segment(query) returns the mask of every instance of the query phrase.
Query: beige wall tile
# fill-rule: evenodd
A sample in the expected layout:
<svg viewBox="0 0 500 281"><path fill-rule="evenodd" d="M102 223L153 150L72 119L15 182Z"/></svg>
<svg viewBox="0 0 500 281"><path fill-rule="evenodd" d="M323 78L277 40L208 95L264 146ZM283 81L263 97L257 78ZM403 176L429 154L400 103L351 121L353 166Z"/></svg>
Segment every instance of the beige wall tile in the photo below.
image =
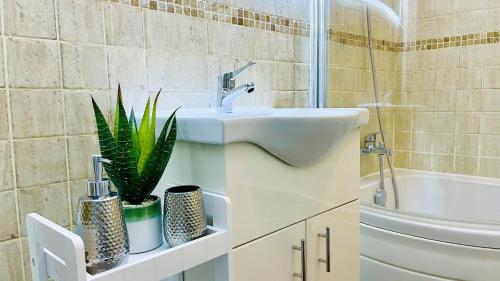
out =
<svg viewBox="0 0 500 281"><path fill-rule="evenodd" d="M454 90L450 90L448 91L436 91L434 97L434 111L438 111L439 112L443 111L447 112L451 111L455 111L456 105L456 91Z"/></svg>
<svg viewBox="0 0 500 281"><path fill-rule="evenodd" d="M395 137L395 149L398 150L411 150L412 144L412 136L411 132L396 132Z"/></svg>
<svg viewBox="0 0 500 281"><path fill-rule="evenodd" d="M436 69L437 61L437 51L435 50L426 50L428 51L424 51L416 53L415 58L415 70L419 71L420 70L432 70Z"/></svg>
<svg viewBox="0 0 500 281"><path fill-rule="evenodd" d="M496 66L494 67L488 67L484 68L484 79L483 88L488 89L496 89L500 88L500 67Z"/></svg>
<svg viewBox="0 0 500 281"><path fill-rule="evenodd" d="M12 239L19 237L18 228L17 214L16 205L16 197L14 191L8 191L4 192L0 192L0 199L2 203L0 206L0 225L2 226L0 229L0 241Z"/></svg>
<svg viewBox="0 0 500 281"><path fill-rule="evenodd" d="M310 72L309 69L310 69L309 65L305 64L294 64L294 89L297 90L308 90L309 88L310 81L309 77Z"/></svg>
<svg viewBox="0 0 500 281"><path fill-rule="evenodd" d="M193 52L201 54L208 54L208 30L207 21L202 19L195 18L189 17L179 17L179 29L180 51L185 52Z"/></svg>
<svg viewBox="0 0 500 281"><path fill-rule="evenodd" d="M432 168L431 164L432 164L431 158L432 154L428 153L421 153L413 152L411 156L411 169L421 170L425 170L430 171Z"/></svg>
<svg viewBox="0 0 500 281"><path fill-rule="evenodd" d="M432 152L433 134L430 132L414 132L412 135L412 145L413 151L424 152Z"/></svg>
<svg viewBox="0 0 500 281"><path fill-rule="evenodd" d="M484 59L484 64L488 66L496 66L500 65L500 53L499 55L500 47L496 44L492 44L488 45L483 46L483 52L482 52Z"/></svg>
<svg viewBox="0 0 500 281"><path fill-rule="evenodd" d="M60 183L47 186L21 189L18 191L19 209L21 225L21 231L23 236L26 236L26 223L24 218L27 214L35 212L43 216L64 227L69 226L69 200L66 183Z"/></svg>
<svg viewBox="0 0 500 281"><path fill-rule="evenodd" d="M483 90L481 94L482 94L482 104L481 111L486 112L495 112L499 111L500 107L500 92L497 90Z"/></svg>
<svg viewBox="0 0 500 281"><path fill-rule="evenodd" d="M22 262L21 249L19 245L19 240L9 240L11 241L1 242L0 245L0 281L4 281L23 280L22 265L21 267Z"/></svg>
<svg viewBox="0 0 500 281"><path fill-rule="evenodd" d="M478 157L465 156L457 155L455 158L455 173L466 175L470 175L475 176L478 174L478 161L479 163Z"/></svg>
<svg viewBox="0 0 500 281"><path fill-rule="evenodd" d="M475 134L457 134L456 137L456 146L455 150L456 154L477 156L479 153L479 135Z"/></svg>
<svg viewBox="0 0 500 281"><path fill-rule="evenodd" d="M0 191L10 190L14 188L13 179L12 161L11 154L11 146L9 142L4 141L0 141Z"/></svg>
<svg viewBox="0 0 500 281"><path fill-rule="evenodd" d="M440 16L438 17L437 28L437 36L440 37L444 37L453 35L458 34L459 18L456 14L451 14L449 15Z"/></svg>
<svg viewBox="0 0 500 281"><path fill-rule="evenodd" d="M466 46L460 47L459 52L459 61L460 67L466 67L483 66L485 57L484 59L485 50L486 46L482 45L476 45L474 46Z"/></svg>
<svg viewBox="0 0 500 281"><path fill-rule="evenodd" d="M184 90L196 91L197 90L205 90L207 87L207 64L206 57L201 55L184 53L180 55L180 72L179 89ZM218 79L215 77L209 77L212 79Z"/></svg>
<svg viewBox="0 0 500 281"><path fill-rule="evenodd" d="M108 81L106 65L106 57L105 48L102 46L91 46L67 44L61 44L61 50L63 74L63 82L64 88L94 88L99 89L108 88Z"/></svg>
<svg viewBox="0 0 500 281"><path fill-rule="evenodd" d="M29 251L28 240L28 239L24 237L20 239L21 243L22 251L22 256L24 268L25 281L32 281L31 264Z"/></svg>
<svg viewBox="0 0 500 281"><path fill-rule="evenodd" d="M0 140L9 139L9 135L8 110L7 95L5 91L0 91Z"/></svg>
<svg viewBox="0 0 500 281"><path fill-rule="evenodd" d="M452 90L457 89L458 83L458 71L454 69L442 69L436 71L436 90Z"/></svg>
<svg viewBox="0 0 500 281"><path fill-rule="evenodd" d="M418 20L417 22L416 35L416 39L418 40L425 39L436 38L437 34L437 19L435 18L425 18L427 19Z"/></svg>
<svg viewBox="0 0 500 281"><path fill-rule="evenodd" d="M297 36L295 36L294 41L295 42L294 47L294 54L295 52L294 60L295 62L308 63L310 62L310 47L309 38L305 37Z"/></svg>
<svg viewBox="0 0 500 281"><path fill-rule="evenodd" d="M458 85L458 89L481 89L482 87L483 73L483 68L479 67L474 67L470 68L460 68L459 71Z"/></svg>
<svg viewBox="0 0 500 281"><path fill-rule="evenodd" d="M233 26L224 23L218 22L208 24L208 44L209 54L211 55L230 56L233 51L233 34L234 30ZM256 35L259 39L259 35L264 31L259 30L255 30Z"/></svg>
<svg viewBox="0 0 500 281"><path fill-rule="evenodd" d="M437 4L438 14L442 15L443 14L457 13L460 9L460 1L463 1L461 0L437 0Z"/></svg>
<svg viewBox="0 0 500 281"><path fill-rule="evenodd" d="M79 198L87 195L87 181L85 180L82 180L78 181L69 181L70 199L72 216L71 218L71 222L73 225L76 224L77 207L78 207Z"/></svg>
<svg viewBox="0 0 500 281"><path fill-rule="evenodd" d="M500 113L484 113L482 114L481 115L481 127L480 132L484 134L500 134Z"/></svg>
<svg viewBox="0 0 500 281"><path fill-rule="evenodd" d="M394 157L394 165L399 168L408 169L411 167L411 152L407 151L396 151L393 157Z"/></svg>
<svg viewBox="0 0 500 281"><path fill-rule="evenodd" d="M148 73L148 88L153 89L175 90L178 88L179 74L179 57L178 53L154 50L147 50L146 53L146 57Z"/></svg>
<svg viewBox="0 0 500 281"><path fill-rule="evenodd" d="M441 48L443 49L438 49L436 53L437 61L436 65L437 65L438 70L440 68L457 68L459 64L459 48Z"/></svg>
<svg viewBox="0 0 500 281"><path fill-rule="evenodd" d="M460 13L459 16L460 20L459 21L459 30L460 34L467 34L480 32L485 31L485 26L486 14L484 10L478 10L480 11L476 11Z"/></svg>
<svg viewBox="0 0 500 281"><path fill-rule="evenodd" d="M58 6L58 13L59 35L61 40L73 42L89 43L104 44L103 2L99 0L88 0L84 1L78 0L65 0L57 2Z"/></svg>
<svg viewBox="0 0 500 281"><path fill-rule="evenodd" d="M14 138L27 138L49 136L60 136L64 134L63 111L62 96L60 91L46 90L16 90L10 92L12 115L12 128Z"/></svg>
<svg viewBox="0 0 500 281"><path fill-rule="evenodd" d="M455 135L453 134L449 134L435 133L434 135L433 133L432 148L432 153L448 154L452 154L454 153L455 141Z"/></svg>
<svg viewBox="0 0 500 281"><path fill-rule="evenodd" d="M66 180L65 147L63 138L47 138L49 139L15 141L14 145L17 185L19 187L26 187L42 185L59 182Z"/></svg>
<svg viewBox="0 0 500 281"><path fill-rule="evenodd" d="M105 116L110 116L110 107L108 103L108 99L109 95L107 91L74 90L63 90L66 116L66 129L68 135L77 135L92 134L96 133L95 117L91 101L91 95L95 99L101 110Z"/></svg>
<svg viewBox="0 0 500 281"><path fill-rule="evenodd" d="M131 6L111 3L105 6L104 10L105 22L106 42L110 45L134 47L144 47L143 19L141 10Z"/></svg>
<svg viewBox="0 0 500 281"><path fill-rule="evenodd" d="M281 62L279 63L278 64L278 69L279 77L278 84L279 90L285 91L289 90L293 90L294 78L294 67L292 63L289 63Z"/></svg>
<svg viewBox="0 0 500 281"><path fill-rule="evenodd" d="M401 112L396 112L395 115L395 130L398 131L411 131L412 129L412 113L409 111L403 111Z"/></svg>
<svg viewBox="0 0 500 281"><path fill-rule="evenodd" d="M414 115L414 123L413 127L415 131L423 131L432 132L434 124L433 123L433 113L431 112L415 112Z"/></svg>
<svg viewBox="0 0 500 281"><path fill-rule="evenodd" d="M277 45L276 38L273 32L264 30L256 31L257 35L256 43L256 58L262 60L266 60L270 61L274 60L276 55Z"/></svg>
<svg viewBox="0 0 500 281"><path fill-rule="evenodd" d="M434 132L445 133L454 133L455 131L455 113L453 112L434 112Z"/></svg>
<svg viewBox="0 0 500 281"><path fill-rule="evenodd" d="M276 0L255 0L255 10L261 12L267 13L272 15L276 14ZM242 1L244 0L240 0L238 1Z"/></svg>
<svg viewBox="0 0 500 281"><path fill-rule="evenodd" d="M255 44L256 46L255 39L255 35L254 30L248 27L238 26L233 27L232 51L232 55L238 58L246 59L250 59L255 58Z"/></svg>
<svg viewBox="0 0 500 281"><path fill-rule="evenodd" d="M413 99L415 108L414 106L415 111L432 111L434 103L434 91L423 91L421 92L416 92Z"/></svg>
<svg viewBox="0 0 500 281"><path fill-rule="evenodd" d="M8 70L10 87L17 88L58 88L60 85L60 60L58 47L56 42L15 39L7 39L7 58L9 62L16 62L8 64Z"/></svg>
<svg viewBox="0 0 500 281"><path fill-rule="evenodd" d="M274 37L276 37L276 45L278 49L277 49L276 53L275 60L279 61L283 61L290 62L293 60L294 56L294 40L292 36L286 34L280 33Z"/></svg>
<svg viewBox="0 0 500 281"><path fill-rule="evenodd" d="M179 20L179 16L165 13L161 13L157 11L146 10L144 11L145 29L145 34L146 48L165 50L171 51L178 50L179 46L179 28L178 24Z"/></svg>
<svg viewBox="0 0 500 281"><path fill-rule="evenodd" d="M438 89L436 86L436 71L432 70L427 70L423 71L417 71L414 78L415 80L415 86L414 90L417 91L432 91Z"/></svg>
<svg viewBox="0 0 500 281"><path fill-rule="evenodd" d="M99 144L97 136L77 136L73 137L67 137L68 152L69 178L71 180L88 179L93 177L93 173L90 158L91 160L91 155L99 154L100 152Z"/></svg>
<svg viewBox="0 0 500 281"><path fill-rule="evenodd" d="M437 2L434 0L418 0L420 1L415 1L416 3L416 18L418 19L432 17L436 16L437 12Z"/></svg>
<svg viewBox="0 0 500 281"><path fill-rule="evenodd" d="M469 112L465 112L456 115L456 132L459 133L471 134L475 134L479 133L480 129L480 114L478 113Z"/></svg>
<svg viewBox="0 0 500 281"><path fill-rule="evenodd" d="M145 51L142 49L115 47L107 47L108 59L109 82L111 88L116 88L119 83L123 89L143 90L146 89L147 78L146 72Z"/></svg>
<svg viewBox="0 0 500 281"><path fill-rule="evenodd" d="M454 170L454 157L455 156L451 155L434 154L433 156L432 154L432 171L448 173L452 173Z"/></svg>
<svg viewBox="0 0 500 281"><path fill-rule="evenodd" d="M12 35L26 37L32 37L54 39L56 38L56 22L55 15L54 0L5 0L3 3L4 15L6 15L4 22L5 26L5 33L8 35Z"/></svg>
<svg viewBox="0 0 500 281"><path fill-rule="evenodd" d="M480 110L481 106L481 92L478 90L459 90L457 93L457 98L456 111L459 112L476 112Z"/></svg>
<svg viewBox="0 0 500 281"><path fill-rule="evenodd" d="M258 61L256 67L256 84L259 91L269 91L278 89L278 68L275 62Z"/></svg>
<svg viewBox="0 0 500 281"><path fill-rule="evenodd" d="M480 156L500 157L500 145L499 147L500 136L492 135L482 135L480 139Z"/></svg>
<svg viewBox="0 0 500 281"><path fill-rule="evenodd" d="M498 16L500 13L500 9L488 9L486 12L486 30L500 30L500 19Z"/></svg>
<svg viewBox="0 0 500 281"><path fill-rule="evenodd" d="M479 176L496 178L500 178L500 173L498 173L500 166L500 158L479 158Z"/></svg>

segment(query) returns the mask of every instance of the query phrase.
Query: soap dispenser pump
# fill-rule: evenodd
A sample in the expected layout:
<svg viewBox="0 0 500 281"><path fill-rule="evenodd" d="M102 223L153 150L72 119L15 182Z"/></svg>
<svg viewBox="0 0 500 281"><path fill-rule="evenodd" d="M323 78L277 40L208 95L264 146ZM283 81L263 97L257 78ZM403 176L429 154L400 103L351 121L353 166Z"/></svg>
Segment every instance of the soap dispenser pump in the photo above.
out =
<svg viewBox="0 0 500 281"><path fill-rule="evenodd" d="M103 158L101 155L92 155L92 166L95 177L87 182L87 195L80 197L78 205L75 232L82 238L85 248L85 255L87 270L90 274L96 274L113 268L127 261L129 254L129 243L127 230L121 201L117 193L110 190L110 180L103 177L103 163L111 163L111 161Z"/></svg>

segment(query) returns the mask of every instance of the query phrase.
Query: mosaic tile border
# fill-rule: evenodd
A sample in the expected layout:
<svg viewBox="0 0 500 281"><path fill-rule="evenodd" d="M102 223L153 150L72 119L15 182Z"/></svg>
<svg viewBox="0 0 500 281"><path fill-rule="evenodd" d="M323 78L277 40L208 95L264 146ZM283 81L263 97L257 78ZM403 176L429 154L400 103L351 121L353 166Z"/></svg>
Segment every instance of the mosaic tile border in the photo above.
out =
<svg viewBox="0 0 500 281"><path fill-rule="evenodd" d="M207 0L108 0L111 2L127 4L138 7L161 11L169 13L194 17L231 24L278 32L292 35L305 36L309 36L310 24L306 22L297 20L244 9L232 7L222 3L214 2Z"/></svg>
<svg viewBox="0 0 500 281"><path fill-rule="evenodd" d="M110 2L120 3L153 10L164 11L168 13L194 17L236 25L254 28L293 35L309 37L310 33L310 24L306 22L264 13L239 8L231 7L225 4L209 0L107 0ZM395 42L387 40L373 39L372 44L375 49L391 52L405 52L438 49L453 47L479 45L496 43L500 43L500 32L496 31L492 32L485 32L462 35L428 39L405 42ZM368 47L368 36L335 30L330 27L328 36L331 41L347 45L362 47Z"/></svg>

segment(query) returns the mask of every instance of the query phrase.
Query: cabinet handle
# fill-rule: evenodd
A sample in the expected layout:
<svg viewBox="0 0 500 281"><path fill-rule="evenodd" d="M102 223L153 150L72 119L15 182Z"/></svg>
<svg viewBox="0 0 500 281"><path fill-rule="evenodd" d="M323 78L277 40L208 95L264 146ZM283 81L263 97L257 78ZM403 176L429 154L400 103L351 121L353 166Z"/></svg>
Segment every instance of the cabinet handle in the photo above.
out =
<svg viewBox="0 0 500 281"><path fill-rule="evenodd" d="M301 240L301 245L300 247L296 246L293 246L293 249L301 252L301 273L298 273L294 272L293 275L294 277L301 278L302 281L306 281L307 280L306 277L307 268L306 263L306 243L304 239Z"/></svg>
<svg viewBox="0 0 500 281"><path fill-rule="evenodd" d="M326 272L331 272L331 249L330 251L331 243L330 232L330 227L327 227L326 230L326 234L321 234L323 233L318 234L318 237L327 239L326 240L326 259L320 258L318 260L319 262L327 264L326 265Z"/></svg>

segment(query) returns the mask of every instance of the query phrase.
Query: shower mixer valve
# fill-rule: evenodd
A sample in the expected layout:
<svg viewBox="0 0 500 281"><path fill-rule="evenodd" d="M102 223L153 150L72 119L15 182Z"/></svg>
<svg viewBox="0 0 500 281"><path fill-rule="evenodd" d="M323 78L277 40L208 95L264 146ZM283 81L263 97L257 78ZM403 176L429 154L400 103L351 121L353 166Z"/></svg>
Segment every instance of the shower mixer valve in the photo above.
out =
<svg viewBox="0 0 500 281"><path fill-rule="evenodd" d="M388 148L386 147L385 143L381 141L377 144L376 139L377 141L377 135L380 133L374 133L366 135L364 143L365 143L365 147L361 150L363 154L369 154L388 155L388 156L392 155L392 151Z"/></svg>

